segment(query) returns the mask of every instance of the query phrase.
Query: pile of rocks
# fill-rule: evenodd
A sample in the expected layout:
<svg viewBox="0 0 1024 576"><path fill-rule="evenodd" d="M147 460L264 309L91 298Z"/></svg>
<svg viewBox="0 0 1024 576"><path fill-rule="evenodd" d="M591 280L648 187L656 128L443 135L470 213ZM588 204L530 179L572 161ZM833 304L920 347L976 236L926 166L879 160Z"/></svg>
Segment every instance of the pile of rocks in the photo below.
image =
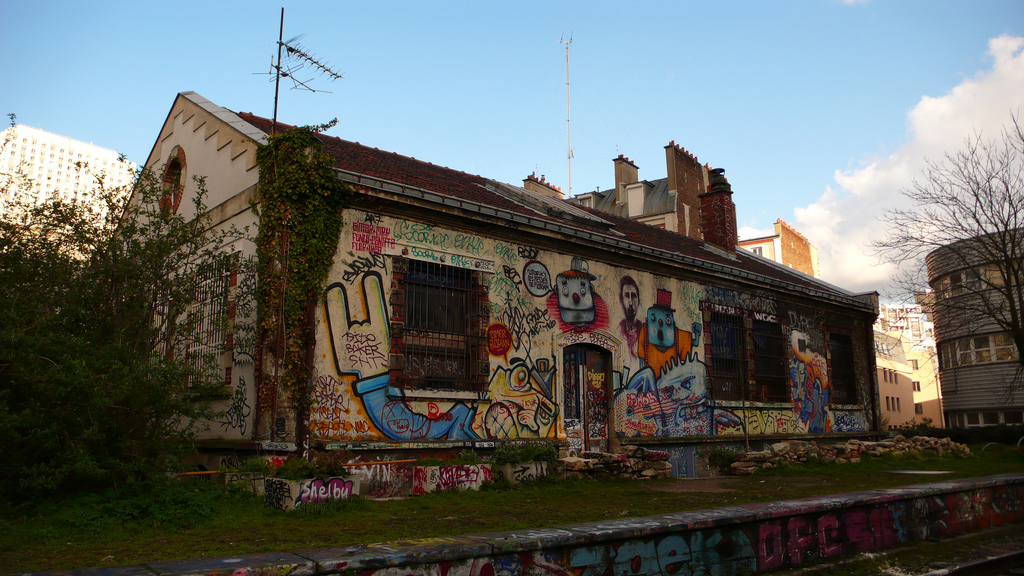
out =
<svg viewBox="0 0 1024 576"><path fill-rule="evenodd" d="M570 457L559 459L564 463L566 478L582 478L587 477L597 479L619 478L628 479L671 478L671 465L668 461L670 455L665 451L652 450L637 446L621 446L621 453L615 454L599 452L584 452L578 457Z"/></svg>
<svg viewBox="0 0 1024 576"><path fill-rule="evenodd" d="M948 438L935 438L919 436L908 439L900 434L891 439L875 442L853 439L843 443L829 444L812 441L787 441L774 444L767 451L738 453L728 470L731 475L748 475L761 468L769 469L781 464L798 464L809 459L820 459L840 463L855 463L860 461L861 455L866 453L875 456L886 454L903 455L925 452L941 456L951 454L969 458L972 454L966 445L957 443Z"/></svg>

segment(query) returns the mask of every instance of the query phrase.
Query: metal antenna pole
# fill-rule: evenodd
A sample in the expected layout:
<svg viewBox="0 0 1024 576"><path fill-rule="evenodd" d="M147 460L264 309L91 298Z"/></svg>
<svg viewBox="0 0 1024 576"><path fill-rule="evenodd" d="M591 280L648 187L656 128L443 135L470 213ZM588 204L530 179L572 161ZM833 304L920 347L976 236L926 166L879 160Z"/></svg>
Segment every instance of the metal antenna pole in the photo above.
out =
<svg viewBox="0 0 1024 576"><path fill-rule="evenodd" d="M566 97L567 119L567 153L568 175L567 187L568 191L568 196L572 197L571 178L571 162L573 155L571 144L570 111L570 93L569 70L569 46L572 42L572 32L569 41L564 41L564 35L559 42L565 44L566 56Z"/></svg>
<svg viewBox="0 0 1024 576"><path fill-rule="evenodd" d="M282 7L281 10L278 47L277 62L275 68L275 90L274 105L272 125L272 135L276 133L276 126L278 106L279 87L281 74L281 55L283 44L283 29L284 7Z"/></svg>

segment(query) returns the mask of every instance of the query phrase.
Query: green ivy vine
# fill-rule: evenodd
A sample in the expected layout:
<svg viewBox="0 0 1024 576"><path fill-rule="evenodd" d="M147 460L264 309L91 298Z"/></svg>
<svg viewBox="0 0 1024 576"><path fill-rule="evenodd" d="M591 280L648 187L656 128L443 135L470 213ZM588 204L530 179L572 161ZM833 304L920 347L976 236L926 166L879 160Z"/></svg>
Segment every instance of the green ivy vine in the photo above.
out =
<svg viewBox="0 0 1024 576"><path fill-rule="evenodd" d="M264 363L262 351L270 352L281 378L280 385L290 396L302 415L309 405L309 385L315 341L315 306L324 289L343 226L342 212L352 190L332 175L332 158L325 152L316 134L336 125L335 121L321 126L306 126L269 136L267 142L258 146L256 158L259 169L258 192L253 201L253 208L258 217L259 226L256 238L258 261L257 312L260 356L257 360L257 381L262 384ZM265 394L276 394L275 387L261 385L260 404L266 406Z"/></svg>

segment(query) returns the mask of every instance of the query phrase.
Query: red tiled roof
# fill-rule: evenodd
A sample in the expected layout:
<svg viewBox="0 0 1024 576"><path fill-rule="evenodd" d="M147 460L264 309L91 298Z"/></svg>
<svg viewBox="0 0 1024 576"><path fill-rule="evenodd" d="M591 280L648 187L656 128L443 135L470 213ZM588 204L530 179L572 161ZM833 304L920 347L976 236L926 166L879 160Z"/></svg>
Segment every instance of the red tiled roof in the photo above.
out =
<svg viewBox="0 0 1024 576"><path fill-rule="evenodd" d="M488 179L415 159L326 135L320 135L325 151L335 159L334 167L341 170L390 181L442 194L515 212L524 212L523 207L483 189ZM267 133L271 133L271 121L249 113L238 113L239 117ZM289 129L294 127L278 123L278 130ZM537 215L531 210L526 210L532 217Z"/></svg>
<svg viewBox="0 0 1024 576"><path fill-rule="evenodd" d="M551 216L509 199L486 188L491 181L481 176L470 174L330 136L320 134L325 149L334 159L334 167L340 170L396 183L566 226L691 258L720 266L739 269L749 273L844 298L848 296L799 273L767 263L741 250L735 253L736 259L728 258L706 248L704 243L675 232L650 226L637 221L588 208L582 209L613 225L610 230L578 221L571 222ZM237 113L240 118L266 133L271 133L271 120L248 113ZM278 130L294 128L278 122Z"/></svg>

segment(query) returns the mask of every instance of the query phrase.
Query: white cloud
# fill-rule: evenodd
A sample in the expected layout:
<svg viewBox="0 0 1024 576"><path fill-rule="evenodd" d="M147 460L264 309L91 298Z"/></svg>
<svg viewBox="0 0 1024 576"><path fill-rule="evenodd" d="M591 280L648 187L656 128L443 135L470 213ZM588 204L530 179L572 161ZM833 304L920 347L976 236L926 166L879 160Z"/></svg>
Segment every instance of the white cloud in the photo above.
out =
<svg viewBox="0 0 1024 576"><path fill-rule="evenodd" d="M901 201L898 191L909 186L914 178L920 177L926 160L940 161L946 152L959 149L967 137L979 133L988 138L997 138L1013 113L1024 110L1024 37L1000 36L989 41L989 53L993 60L992 69L982 72L939 97L924 96L908 114L911 138L888 157L877 159L862 168L834 173L838 189L831 187L813 204L795 210L794 226L818 248L822 279L856 292L878 291L884 293L894 270L890 265L878 265L876 257L870 255L870 242L883 236L885 231L879 219L886 209Z"/></svg>

